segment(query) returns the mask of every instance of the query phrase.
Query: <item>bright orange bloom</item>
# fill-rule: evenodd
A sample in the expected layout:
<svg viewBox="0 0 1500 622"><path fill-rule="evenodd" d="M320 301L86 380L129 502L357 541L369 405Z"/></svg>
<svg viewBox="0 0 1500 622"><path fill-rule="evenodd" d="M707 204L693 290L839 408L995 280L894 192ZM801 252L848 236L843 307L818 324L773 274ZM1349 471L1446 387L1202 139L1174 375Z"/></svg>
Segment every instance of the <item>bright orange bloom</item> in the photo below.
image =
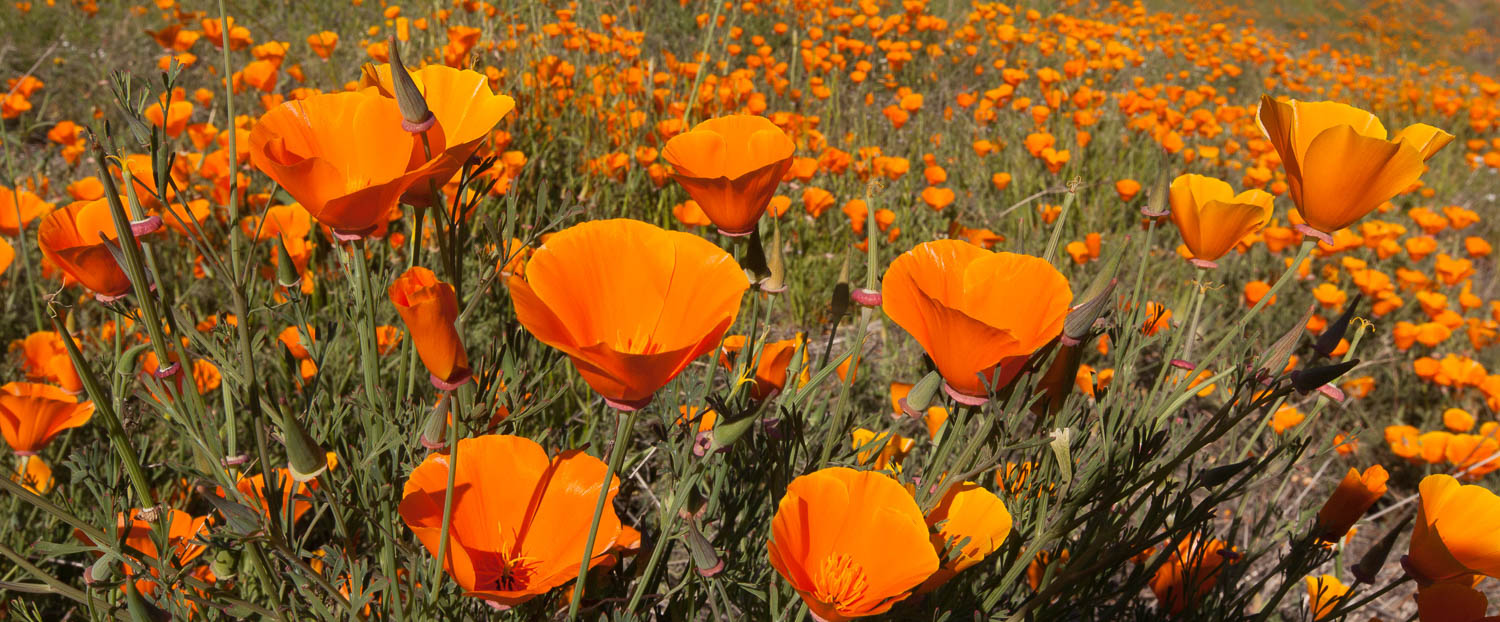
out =
<svg viewBox="0 0 1500 622"><path fill-rule="evenodd" d="M1449 475L1438 474L1425 477L1419 485L1420 503L1405 563L1409 573L1422 585L1448 581L1459 582L1472 581L1475 575L1500 576L1500 542L1493 535L1500 531L1500 496L1480 486L1464 485Z"/></svg>
<svg viewBox="0 0 1500 622"><path fill-rule="evenodd" d="M3 275L13 261L15 254L15 250L4 238L0 238L0 275Z"/></svg>
<svg viewBox="0 0 1500 622"><path fill-rule="evenodd" d="M1261 228L1271 217L1273 196L1261 190L1250 189L1235 195L1230 185L1222 180L1195 174L1186 174L1174 179L1170 187L1171 218L1192 255L1194 264L1205 267L1215 267L1214 262L1248 235Z"/></svg>
<svg viewBox="0 0 1500 622"><path fill-rule="evenodd" d="M34 383L12 382L0 387L0 431L17 455L34 455L64 430L81 426L88 422L95 410L92 402L79 403L77 398L56 387Z"/></svg>
<svg viewBox="0 0 1500 622"><path fill-rule="evenodd" d="M1485 594L1464 583L1445 582L1420 587L1416 596L1418 618L1420 622L1500 622L1500 615L1486 617L1489 603Z"/></svg>
<svg viewBox="0 0 1500 622"><path fill-rule="evenodd" d="M438 279L431 270L418 266L413 266L391 284L388 290L389 297L411 334L419 355L431 375L434 385L445 390L451 390L467 381L471 375L467 354L455 324L459 313L458 301L453 286Z"/></svg>
<svg viewBox="0 0 1500 622"><path fill-rule="evenodd" d="M662 155L674 168L673 177L699 205L707 216L725 235L746 235L754 229L784 175L790 169L795 146L785 132L766 118L753 115L730 115L701 122L690 131L675 135L667 143Z"/></svg>
<svg viewBox="0 0 1500 622"><path fill-rule="evenodd" d="M1309 608L1315 621L1325 618L1340 605L1343 598L1349 592L1349 587L1345 585L1333 575L1324 574L1316 578L1310 576L1305 578L1308 590Z"/></svg>
<svg viewBox="0 0 1500 622"><path fill-rule="evenodd" d="M917 592L924 593L932 591L962 571L980 562L1002 544L1012 529L1012 518L1001 499L988 490L971 482L949 486L941 502L925 517L932 532L932 544L946 562L923 583ZM951 556L943 554L953 547L959 547L957 553Z"/></svg>
<svg viewBox="0 0 1500 622"><path fill-rule="evenodd" d="M1344 537L1350 529L1387 490L1388 473L1381 465L1372 465L1362 474L1352 467L1318 513L1317 522L1320 531L1318 537L1327 542L1335 542Z"/></svg>
<svg viewBox="0 0 1500 622"><path fill-rule="evenodd" d="M100 237L102 235L113 242L119 238L107 198L93 201L73 203L46 216L38 228L37 241L44 256L68 275L105 299L119 298L131 290L130 281Z"/></svg>
<svg viewBox="0 0 1500 622"><path fill-rule="evenodd" d="M534 252L523 274L513 276L507 281L518 319L537 339L567 354L587 383L613 407L627 411L644 406L660 388L677 376L691 361L715 347L736 316L749 281L733 258L717 246L692 234L668 231L637 220L617 219L582 223L553 235Z"/></svg>
<svg viewBox="0 0 1500 622"><path fill-rule="evenodd" d="M967 403L982 403L991 389L1005 386L1018 374L1030 354L1059 335L1073 296L1066 279L1047 262L1039 258L1006 252L993 253L975 245L955 240L939 240L921 244L894 260L885 273L882 287L883 307L887 315L916 339L931 357L945 381L945 388L954 398Z"/></svg>
<svg viewBox="0 0 1500 622"><path fill-rule="evenodd" d="M1424 162L1454 138L1450 133L1424 124L1412 124L1387 140L1387 131L1379 119L1369 112L1337 102L1318 102L1278 101L1267 95L1262 97L1258 113L1260 126L1276 150L1285 168L1291 196L1301 216L1313 230L1328 234L1348 226L1415 183L1426 168Z"/></svg>
<svg viewBox="0 0 1500 622"><path fill-rule="evenodd" d="M421 171L402 198L411 205L428 206L432 205L431 184L442 186L452 179L500 121L516 106L511 96L494 94L484 73L441 65L428 65L410 74L435 120L435 124L424 131L428 145L424 147L421 137L415 140L409 169ZM395 98L390 66L386 64L375 67L367 67L361 83L387 98ZM432 159L427 159L427 147L431 149Z"/></svg>
<svg viewBox="0 0 1500 622"><path fill-rule="evenodd" d="M195 517L181 510L167 509L164 516L157 516L155 521L167 521L167 544L176 567L184 566L201 555L206 550L209 516ZM131 509L128 516L123 512L117 516L117 529L124 533L124 546L143 555L145 559L158 559L160 554L153 533L154 521L147 521L140 517L141 509ZM149 597L157 593L157 580L144 578L136 582L136 588ZM82 531L75 530L74 535L79 541L95 545ZM122 564L123 569L127 576L135 572L133 564ZM152 563L145 563L153 578L158 572Z"/></svg>
<svg viewBox="0 0 1500 622"><path fill-rule="evenodd" d="M771 564L795 589L817 619L834 622L884 613L911 594L941 566L931 541L926 520L911 495L896 480L883 473L832 466L794 479L788 486L772 522L772 536L767 546Z"/></svg>
<svg viewBox="0 0 1500 622"><path fill-rule="evenodd" d="M16 191L4 186L0 186L0 233L9 236L16 236L21 228L35 219L46 214L54 209L53 205L44 201L38 196L27 190L23 189Z"/></svg>
<svg viewBox="0 0 1500 622"><path fill-rule="evenodd" d="M515 606L576 578L594 506L605 478L606 464L576 449L550 458L539 444L520 436L488 435L458 441L451 518L443 568L468 594L504 606ZM433 452L408 476L398 510L404 521L432 555L440 553L450 456ZM612 505L619 486L619 477L612 477L589 564L591 568L606 559L623 529Z"/></svg>
<svg viewBox="0 0 1500 622"><path fill-rule="evenodd" d="M345 236L367 236L394 207L402 194L425 170L408 171L408 157L392 157L393 154L412 154L415 145L413 135L402 128L402 118L394 99L361 93L321 94L280 104L262 116L250 131L250 162L278 183L318 221Z"/></svg>
<svg viewBox="0 0 1500 622"><path fill-rule="evenodd" d="M306 41L315 54L326 61L333 53L339 41L339 35L334 32L325 30L308 36Z"/></svg>
<svg viewBox="0 0 1500 622"><path fill-rule="evenodd" d="M1214 537L1204 542L1202 536L1194 536L1180 542L1170 554L1170 558L1158 569L1150 584L1161 608L1173 614L1178 614L1195 604L1212 590L1222 565L1238 556L1222 542Z"/></svg>
<svg viewBox="0 0 1500 622"><path fill-rule="evenodd" d="M765 343L755 355L753 375L753 384L750 394L753 400L762 400L785 388L787 377L788 367L802 339L799 334L797 338ZM734 359L744 350L747 340L742 334L724 337L720 362L726 369L732 369L736 361Z"/></svg>

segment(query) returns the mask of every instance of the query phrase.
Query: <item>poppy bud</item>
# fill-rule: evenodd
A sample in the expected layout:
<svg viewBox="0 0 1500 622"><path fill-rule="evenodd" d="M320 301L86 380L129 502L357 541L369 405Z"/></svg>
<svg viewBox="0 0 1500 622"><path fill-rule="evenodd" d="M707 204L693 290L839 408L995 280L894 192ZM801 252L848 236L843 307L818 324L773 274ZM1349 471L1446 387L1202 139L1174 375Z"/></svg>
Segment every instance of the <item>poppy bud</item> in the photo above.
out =
<svg viewBox="0 0 1500 622"><path fill-rule="evenodd" d="M725 561L718 555L711 544L698 528L695 521L688 520L688 541L692 559L697 573L704 578L715 576L724 570Z"/></svg>
<svg viewBox="0 0 1500 622"><path fill-rule="evenodd" d="M1248 460L1203 470L1199 477L1199 484L1205 488L1212 488L1227 482L1247 467L1254 463L1255 459Z"/></svg>
<svg viewBox="0 0 1500 622"><path fill-rule="evenodd" d="M231 580L235 578L239 564L237 556L233 551L226 549L221 549L216 554L210 566L216 580L220 581Z"/></svg>
<svg viewBox="0 0 1500 622"><path fill-rule="evenodd" d="M1160 173L1148 194L1148 201L1140 209L1141 213L1150 218L1158 218L1169 215L1168 204L1170 192L1170 179L1168 175L1167 168L1163 166Z"/></svg>
<svg viewBox="0 0 1500 622"><path fill-rule="evenodd" d="M1390 552L1399 537L1405 533L1411 518L1407 518L1390 529L1379 541L1366 551L1353 568L1352 573L1358 581L1372 584L1387 560Z"/></svg>
<svg viewBox="0 0 1500 622"><path fill-rule="evenodd" d="M1337 379L1352 369L1359 363L1359 359L1353 359L1341 363L1294 371L1291 375L1292 384L1300 393L1306 393L1317 389Z"/></svg>
<svg viewBox="0 0 1500 622"><path fill-rule="evenodd" d="M297 272L295 264L285 246L284 241L278 234L277 239L277 283L291 292L300 292L301 275Z"/></svg>
<svg viewBox="0 0 1500 622"><path fill-rule="evenodd" d="M1331 356L1342 340L1364 294L1358 293L1355 298L1347 303L1341 314L1334 322L1329 325L1315 343L1314 350L1325 357Z"/></svg>
<svg viewBox="0 0 1500 622"><path fill-rule="evenodd" d="M441 390L450 391L467 382L472 376L464 346L455 325L459 312L458 303L454 289L450 284L440 281L429 269L413 266L391 284L388 291L389 297L401 316L417 348L419 356L430 373L433 384Z"/></svg>
<svg viewBox="0 0 1500 622"><path fill-rule="evenodd" d="M288 457L288 472L294 481L301 483L315 479L329 468L327 455L306 432L293 414L283 410L281 414L281 422L282 434Z"/></svg>
<svg viewBox="0 0 1500 622"><path fill-rule="evenodd" d="M721 419L719 423L712 431L712 444L708 451L717 452L724 451L748 431L757 417L746 415L733 420Z"/></svg>
<svg viewBox="0 0 1500 622"><path fill-rule="evenodd" d="M1316 305L1309 305L1302 317L1285 333L1265 351L1257 362L1255 369L1278 373L1284 370L1304 331L1308 320L1312 317Z"/></svg>
<svg viewBox="0 0 1500 622"><path fill-rule="evenodd" d="M1068 346L1078 345L1088 335L1094 324L1111 305L1117 280L1110 278L1102 290L1090 295L1094 290L1093 286L1084 292L1084 302L1072 308L1066 317L1060 340L1063 345Z"/></svg>
<svg viewBox="0 0 1500 622"><path fill-rule="evenodd" d="M771 277L767 258L761 243L760 232L756 229L751 231L744 255L740 263L748 279L754 282L759 282Z"/></svg>
<svg viewBox="0 0 1500 622"><path fill-rule="evenodd" d="M931 371L912 387L907 395L899 400L901 408L907 415L920 419L931 405L934 397L942 383L942 376L937 371Z"/></svg>
<svg viewBox="0 0 1500 622"><path fill-rule="evenodd" d="M431 128L437 120L429 109L423 95L402 63L394 36L388 38L389 56L394 94L403 119L402 128L412 133L421 133Z"/></svg>
<svg viewBox="0 0 1500 622"><path fill-rule="evenodd" d="M432 409L423 427L419 440L425 448L435 451L442 451L446 446L448 415L450 408L451 397L448 392L443 392L439 402L436 407Z"/></svg>
<svg viewBox="0 0 1500 622"><path fill-rule="evenodd" d="M84 573L84 583L93 588L97 588L111 586L117 583L116 570L119 560L115 555L106 553L95 561Z"/></svg>
<svg viewBox="0 0 1500 622"><path fill-rule="evenodd" d="M831 317L833 322L840 320L847 312L850 299L849 270L849 255L846 251L838 279L833 292L831 303Z"/></svg>
<svg viewBox="0 0 1500 622"><path fill-rule="evenodd" d="M786 291L785 265L782 246L777 221L773 219L773 229L770 252L766 257L766 264L768 275L760 281L759 286L762 292L777 294Z"/></svg>
<svg viewBox="0 0 1500 622"><path fill-rule="evenodd" d="M1371 506L1386 493L1388 474L1381 465L1373 465L1362 474L1358 470L1351 468L1317 515L1318 537L1327 542L1334 542L1343 537Z"/></svg>

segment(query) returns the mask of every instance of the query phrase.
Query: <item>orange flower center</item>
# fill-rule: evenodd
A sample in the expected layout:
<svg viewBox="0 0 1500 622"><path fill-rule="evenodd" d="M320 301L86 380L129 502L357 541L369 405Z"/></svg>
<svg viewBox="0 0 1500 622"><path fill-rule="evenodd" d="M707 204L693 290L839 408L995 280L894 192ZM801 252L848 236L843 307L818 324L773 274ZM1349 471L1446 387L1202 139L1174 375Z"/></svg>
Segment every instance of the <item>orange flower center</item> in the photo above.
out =
<svg viewBox="0 0 1500 622"><path fill-rule="evenodd" d="M846 554L838 553L825 558L814 580L816 588L815 597L820 601L841 609L845 608L862 599L869 585L863 567Z"/></svg>
<svg viewBox="0 0 1500 622"><path fill-rule="evenodd" d="M525 591L535 577L537 560L529 557L518 555L512 558L508 557L504 554L499 554L495 556L499 567L495 569L494 574L490 579L488 587L484 585L484 581L477 582L476 588L484 590L507 591Z"/></svg>

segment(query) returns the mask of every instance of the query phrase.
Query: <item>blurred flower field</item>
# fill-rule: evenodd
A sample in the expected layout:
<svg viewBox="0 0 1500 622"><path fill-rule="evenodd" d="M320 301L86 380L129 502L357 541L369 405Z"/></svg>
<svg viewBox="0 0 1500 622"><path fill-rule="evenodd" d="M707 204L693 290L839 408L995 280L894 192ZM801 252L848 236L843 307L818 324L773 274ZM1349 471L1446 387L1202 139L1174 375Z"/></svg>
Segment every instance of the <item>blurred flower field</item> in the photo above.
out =
<svg viewBox="0 0 1500 622"><path fill-rule="evenodd" d="M995 2L944 0L810 0L557 2L334 0L326 2L6 0L0 18L0 430L12 452L0 462L0 620L318 619L361 620L1402 620L1472 622L1500 616L1500 379L1500 213L1500 19L1486 2Z"/></svg>

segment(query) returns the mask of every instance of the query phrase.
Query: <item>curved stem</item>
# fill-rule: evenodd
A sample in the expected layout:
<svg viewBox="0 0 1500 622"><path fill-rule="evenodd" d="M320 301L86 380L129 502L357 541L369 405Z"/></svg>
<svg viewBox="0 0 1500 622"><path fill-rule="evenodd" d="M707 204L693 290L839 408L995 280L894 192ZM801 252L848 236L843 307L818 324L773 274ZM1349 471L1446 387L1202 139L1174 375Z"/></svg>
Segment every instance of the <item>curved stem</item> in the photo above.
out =
<svg viewBox="0 0 1500 622"><path fill-rule="evenodd" d="M627 450L631 432L640 411L636 410L623 415L616 414L617 427L614 445L611 449L606 472L596 502L577 577L569 606L568 620L576 620L584 590L584 586L593 556L593 550L603 509L608 498L612 480Z"/></svg>

